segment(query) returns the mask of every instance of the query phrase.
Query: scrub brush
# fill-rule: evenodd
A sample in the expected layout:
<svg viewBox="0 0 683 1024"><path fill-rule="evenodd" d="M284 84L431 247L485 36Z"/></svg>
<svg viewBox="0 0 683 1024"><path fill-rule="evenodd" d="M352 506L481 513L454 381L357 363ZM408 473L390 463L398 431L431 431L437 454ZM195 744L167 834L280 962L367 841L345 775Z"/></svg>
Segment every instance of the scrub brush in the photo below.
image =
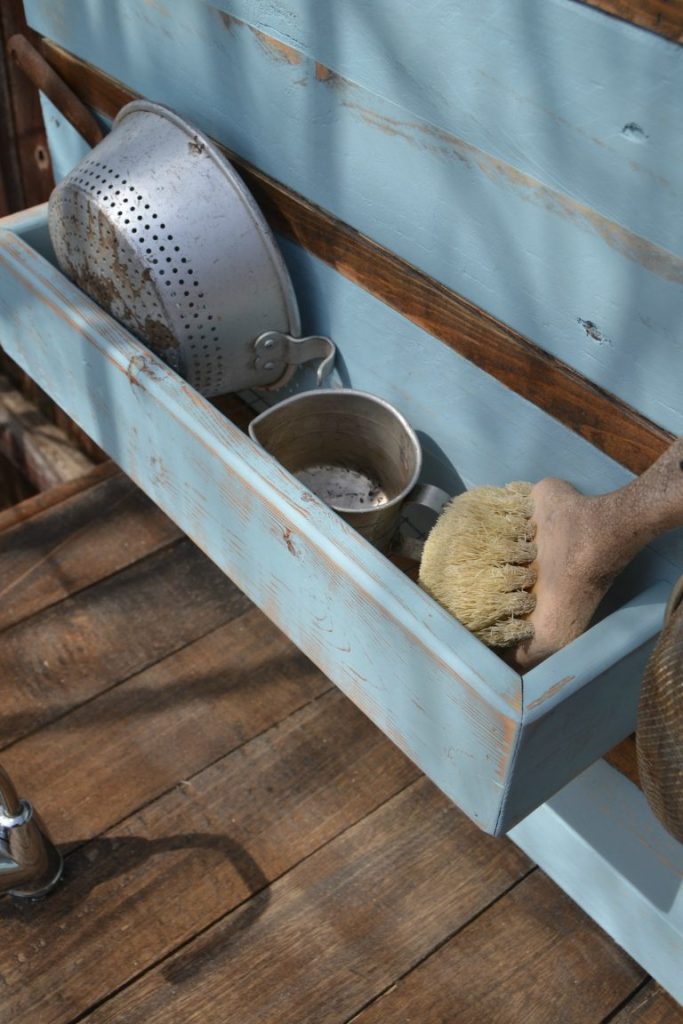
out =
<svg viewBox="0 0 683 1024"><path fill-rule="evenodd" d="M507 649L506 658L520 670L528 670L581 634L587 627L599 603L616 576L641 549L666 530L683 525L683 438L677 439L643 475L618 490L599 496L585 496L565 481L549 477L535 484L514 482L503 487L479 487L456 497L446 506L424 544L419 573L419 584L488 646Z"/></svg>

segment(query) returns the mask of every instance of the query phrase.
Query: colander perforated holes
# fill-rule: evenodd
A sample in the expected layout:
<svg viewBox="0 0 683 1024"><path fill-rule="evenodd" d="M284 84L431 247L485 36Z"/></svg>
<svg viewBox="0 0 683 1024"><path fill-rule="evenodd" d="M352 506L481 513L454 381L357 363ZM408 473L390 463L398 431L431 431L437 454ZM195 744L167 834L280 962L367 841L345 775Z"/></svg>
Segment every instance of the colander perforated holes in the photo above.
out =
<svg viewBox="0 0 683 1024"><path fill-rule="evenodd" d="M200 389L212 389L216 372L221 373L222 362L217 346L217 329L205 321L214 320L202 302L204 293L173 225L160 218L151 195L102 160L92 160L80 165L77 174L66 180L73 188L61 190L65 216L70 217L70 231L61 233L69 252L58 254L59 262L72 268L74 279L124 324L154 347L174 365L172 351L164 350L150 332L148 320L168 330L178 339L181 353L186 347L191 368L190 381ZM97 218L92 217L93 210L98 210Z"/></svg>

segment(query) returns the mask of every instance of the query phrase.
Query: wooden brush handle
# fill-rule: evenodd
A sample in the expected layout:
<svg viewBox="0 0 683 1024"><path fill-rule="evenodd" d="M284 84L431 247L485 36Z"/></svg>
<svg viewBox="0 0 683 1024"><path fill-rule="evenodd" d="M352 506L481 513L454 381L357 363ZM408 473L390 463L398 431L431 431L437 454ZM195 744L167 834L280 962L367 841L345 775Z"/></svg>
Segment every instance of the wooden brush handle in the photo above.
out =
<svg viewBox="0 0 683 1024"><path fill-rule="evenodd" d="M619 490L594 499L596 520L607 545L614 553L615 565L610 567L611 571L618 571L642 548L664 532L683 525L683 437L677 439L657 461L637 479Z"/></svg>

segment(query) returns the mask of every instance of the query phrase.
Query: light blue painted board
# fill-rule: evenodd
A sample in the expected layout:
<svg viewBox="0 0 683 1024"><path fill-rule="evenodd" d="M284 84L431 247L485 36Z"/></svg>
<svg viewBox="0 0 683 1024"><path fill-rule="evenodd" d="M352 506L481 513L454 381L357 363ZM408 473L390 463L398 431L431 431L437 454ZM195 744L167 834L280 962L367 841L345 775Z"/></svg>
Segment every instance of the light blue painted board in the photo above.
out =
<svg viewBox="0 0 683 1024"><path fill-rule="evenodd" d="M621 946L677 1000L683 1003L683 845L674 840L655 819L640 789L604 761L600 760L510 832L510 837L529 856Z"/></svg>
<svg viewBox="0 0 683 1024"><path fill-rule="evenodd" d="M77 164L89 153L91 148L80 135L68 122L47 97L40 93L41 105L44 123L50 145L50 150L52 169L55 182L59 181ZM52 139L59 140L58 144L52 143Z"/></svg>
<svg viewBox="0 0 683 1024"><path fill-rule="evenodd" d="M2 335L10 352L210 555L447 793L487 830L497 831L518 812L518 795L507 800L519 757L518 727L525 711L519 677L318 502L309 508L292 481L155 359L148 363L159 379L148 380L139 354L146 351L46 263L17 240L7 243L0 271ZM313 330L326 329L339 341L345 366L342 382L378 392L404 409L429 434L433 428L449 455L461 458L465 476L499 472L507 444L514 458L519 435L508 426L530 418L526 466L538 470L544 460L567 451L584 474L591 466L595 485L614 465L600 453L308 254L296 269L296 280L304 300L304 323ZM632 623L625 608L600 625L593 644L589 633L578 643L571 667L577 679L606 673L597 693L602 705L620 697L621 681L609 662L628 664L629 644L638 660L646 614ZM567 779L566 749L551 744L536 797L543 800ZM39 241L40 214L36 211L9 222L47 253L46 239ZM613 743L611 719L598 716L593 729L594 757ZM377 333L393 338L396 358L379 362L365 339ZM404 355L417 350L425 357L417 362L424 377L406 381ZM665 571L675 575L672 564L652 554L643 578ZM462 715L457 703L471 696L486 705ZM586 751L571 752L573 771L587 764ZM305 566L289 552L285 529L294 548L306 550ZM353 589L369 581L375 603ZM257 495L247 504L257 466ZM376 627L380 609L386 609L387 624ZM244 542L248 527L256 539L251 547ZM566 727L571 731L572 704L568 702ZM213 451L205 455L201 441L212 443ZM326 553L336 568L331 572L321 553ZM557 724L564 710L551 707Z"/></svg>
<svg viewBox="0 0 683 1024"><path fill-rule="evenodd" d="M322 64L371 93L387 98L420 118L588 205L646 238L683 255L680 221L670 213L683 198L683 136L679 129L683 88L683 52L678 45L570 0L483 0L474 4L469 0L304 0L217 0L216 6Z"/></svg>
<svg viewBox="0 0 683 1024"><path fill-rule="evenodd" d="M165 101L253 163L440 280L675 433L683 433L683 413L677 384L683 375L683 348L680 344L683 261L576 200L456 136L449 135L400 106L339 77L319 82L314 62L305 56L293 63L239 21L225 25L218 10L196 0L179 0L169 16L162 4L139 4L137 0L58 2L31 0L28 11L36 27L149 97ZM668 209L671 223L681 217L674 203Z"/></svg>
<svg viewBox="0 0 683 1024"><path fill-rule="evenodd" d="M566 784L635 729L640 690L646 663L662 623L670 588L669 584L659 584L642 593L546 661L524 676L522 725L500 821L500 831L507 831L547 798L546 776L550 764L557 785Z"/></svg>
<svg viewBox="0 0 683 1024"><path fill-rule="evenodd" d="M519 677L211 406L14 234L3 231L0 252L0 316L3 344L7 351L153 499L379 727L485 830L494 831L518 723Z"/></svg>

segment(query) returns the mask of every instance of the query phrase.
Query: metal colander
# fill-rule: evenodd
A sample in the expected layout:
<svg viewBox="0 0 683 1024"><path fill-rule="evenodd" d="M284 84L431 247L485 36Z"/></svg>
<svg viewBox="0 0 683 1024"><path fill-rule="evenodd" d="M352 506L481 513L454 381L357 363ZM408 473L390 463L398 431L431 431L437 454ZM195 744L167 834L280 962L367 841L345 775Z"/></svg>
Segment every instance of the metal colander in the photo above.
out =
<svg viewBox="0 0 683 1024"><path fill-rule="evenodd" d="M59 266L76 284L206 396L255 387L284 386L298 363L321 357L319 380L331 369L335 350L331 340L319 337L301 339L297 304L287 269L268 226L242 180L211 141L167 108L140 100L123 107L110 132L57 186L49 201L49 231Z"/></svg>

